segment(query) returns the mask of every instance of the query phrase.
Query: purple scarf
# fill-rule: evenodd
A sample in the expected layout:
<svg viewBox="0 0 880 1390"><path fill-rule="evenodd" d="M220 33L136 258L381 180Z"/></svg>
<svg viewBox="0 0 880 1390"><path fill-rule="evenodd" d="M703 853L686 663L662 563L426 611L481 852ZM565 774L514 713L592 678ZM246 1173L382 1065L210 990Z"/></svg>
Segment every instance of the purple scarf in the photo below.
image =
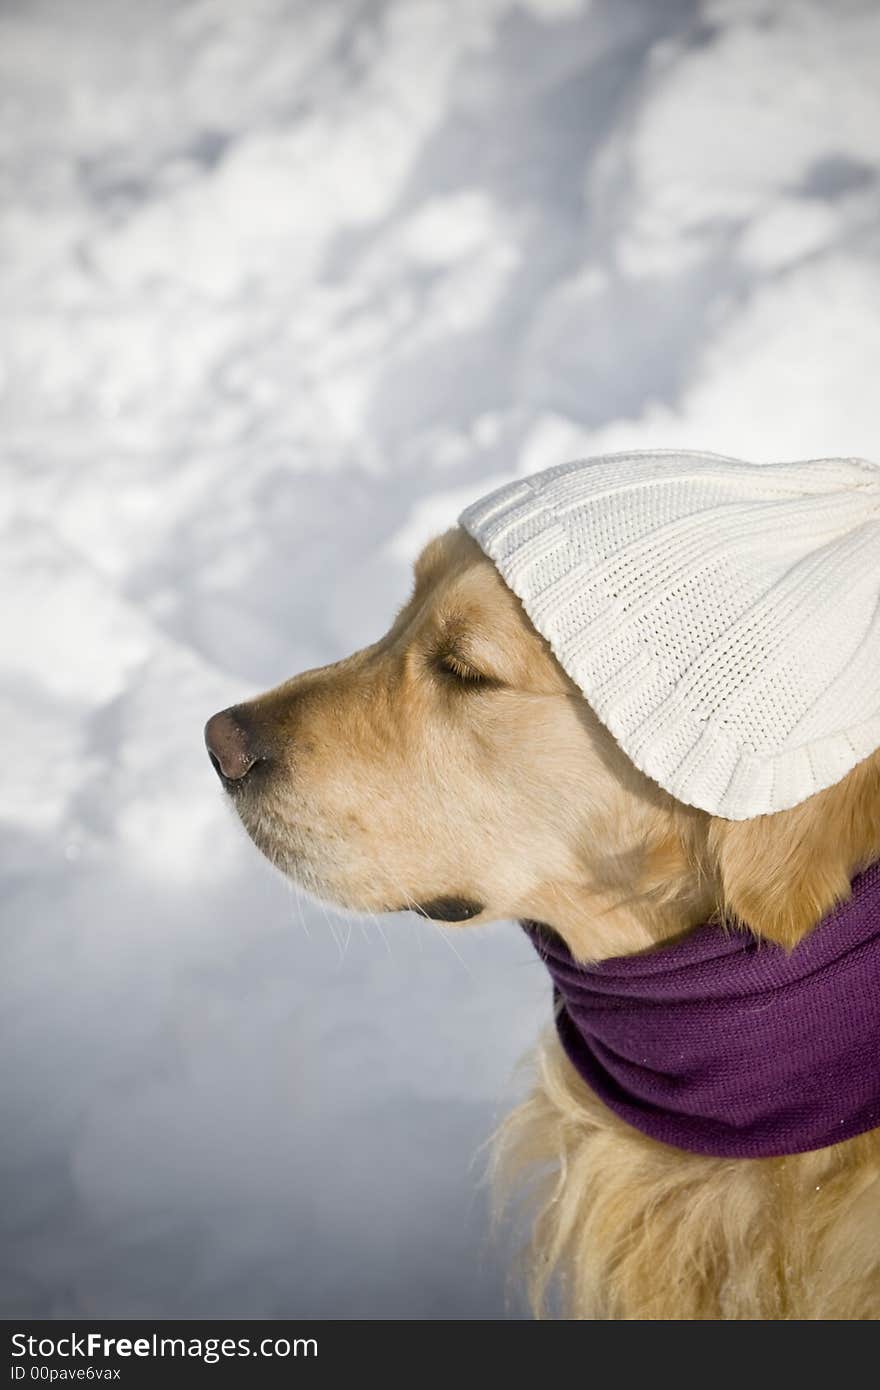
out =
<svg viewBox="0 0 880 1390"><path fill-rule="evenodd" d="M676 944L645 954L606 960L591 966L577 964L558 935L534 921L522 924L550 970L557 1002L557 1028L565 1051L582 1078L612 1111L651 1138L691 1152L724 1157L766 1157L819 1149L880 1126L880 860L853 879L851 900L834 908L791 954L744 931L705 923Z"/></svg>

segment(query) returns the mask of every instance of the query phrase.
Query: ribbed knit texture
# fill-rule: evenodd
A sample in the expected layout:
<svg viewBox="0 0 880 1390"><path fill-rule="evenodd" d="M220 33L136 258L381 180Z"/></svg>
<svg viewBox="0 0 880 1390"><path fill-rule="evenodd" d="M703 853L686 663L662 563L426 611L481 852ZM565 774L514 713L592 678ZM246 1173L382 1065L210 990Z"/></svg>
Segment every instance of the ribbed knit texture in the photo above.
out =
<svg viewBox="0 0 880 1390"><path fill-rule="evenodd" d="M577 964L560 938L536 923L522 923L549 969L556 990L559 1038L579 1075L614 1113L653 1139L689 1151L721 1157L765 1157L820 1149L880 1126L880 862L854 878L851 900L833 910L791 954L744 931L706 923L679 943L647 954L608 960L592 967Z"/></svg>
<svg viewBox="0 0 880 1390"><path fill-rule="evenodd" d="M836 782L880 745L880 467L861 460L839 459L756 465L709 454L662 452L610 456L568 463L503 487L464 510L459 521L488 555L564 668L635 765L680 800L725 818L744 819L789 808Z"/></svg>

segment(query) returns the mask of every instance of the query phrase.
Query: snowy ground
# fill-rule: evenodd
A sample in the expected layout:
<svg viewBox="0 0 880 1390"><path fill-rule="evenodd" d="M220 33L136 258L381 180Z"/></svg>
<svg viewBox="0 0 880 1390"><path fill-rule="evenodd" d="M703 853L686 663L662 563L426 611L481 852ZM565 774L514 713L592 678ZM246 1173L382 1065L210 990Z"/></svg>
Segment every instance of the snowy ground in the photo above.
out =
<svg viewBox="0 0 880 1390"><path fill-rule="evenodd" d="M0 1315L515 1317L504 1288L505 1246L489 1244L476 1152L516 1088L512 1072L548 1010L548 986L514 927L447 933L406 916L360 925L299 901L256 855L231 817L201 747L201 725L212 710L374 638L405 594L410 556L469 499L504 477L610 447L686 444L760 459L852 453L878 458L880 331L880 9L870 0L593 0L149 0L5 0L0 5L0 525L3 915L0 983Z"/></svg>

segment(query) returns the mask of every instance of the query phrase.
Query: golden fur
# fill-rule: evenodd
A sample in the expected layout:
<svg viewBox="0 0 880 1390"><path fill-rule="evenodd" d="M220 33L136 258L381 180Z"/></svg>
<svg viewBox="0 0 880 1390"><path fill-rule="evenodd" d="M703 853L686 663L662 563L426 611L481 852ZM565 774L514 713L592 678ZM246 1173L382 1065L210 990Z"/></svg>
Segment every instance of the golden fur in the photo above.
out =
<svg viewBox="0 0 880 1390"><path fill-rule="evenodd" d="M557 663L492 565L464 532L454 530L430 543L417 563L414 593L384 638L341 662L305 673L237 709L261 758L235 791L235 804L253 840L281 869L324 899L356 909L391 910L412 906L441 917L453 901L473 920L529 918L549 923L582 961L650 949L716 914L742 919L757 933L790 949L849 889L851 875L880 857L880 755L874 754L836 785L787 812L743 822L726 821L677 802L630 763ZM535 1091L501 1128L497 1152L499 1186L524 1186L538 1201L529 1283L539 1313L552 1283L559 1312L580 1318L880 1318L880 1130L819 1152L779 1159L723 1160L688 1154L650 1141L609 1113L574 1072L553 1036L541 1046Z"/></svg>

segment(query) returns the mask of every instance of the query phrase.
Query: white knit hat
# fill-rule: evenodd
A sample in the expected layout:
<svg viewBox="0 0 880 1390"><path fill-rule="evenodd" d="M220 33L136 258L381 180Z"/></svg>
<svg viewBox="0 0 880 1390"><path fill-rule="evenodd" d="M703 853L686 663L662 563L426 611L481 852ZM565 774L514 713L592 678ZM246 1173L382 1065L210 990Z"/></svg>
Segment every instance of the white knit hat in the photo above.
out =
<svg viewBox="0 0 880 1390"><path fill-rule="evenodd" d="M679 800L736 821L787 809L836 782L880 745L880 467L855 458L755 465L711 454L661 451L614 455L564 464L501 488L464 510L459 521L492 560L572 680L636 766Z"/></svg>

